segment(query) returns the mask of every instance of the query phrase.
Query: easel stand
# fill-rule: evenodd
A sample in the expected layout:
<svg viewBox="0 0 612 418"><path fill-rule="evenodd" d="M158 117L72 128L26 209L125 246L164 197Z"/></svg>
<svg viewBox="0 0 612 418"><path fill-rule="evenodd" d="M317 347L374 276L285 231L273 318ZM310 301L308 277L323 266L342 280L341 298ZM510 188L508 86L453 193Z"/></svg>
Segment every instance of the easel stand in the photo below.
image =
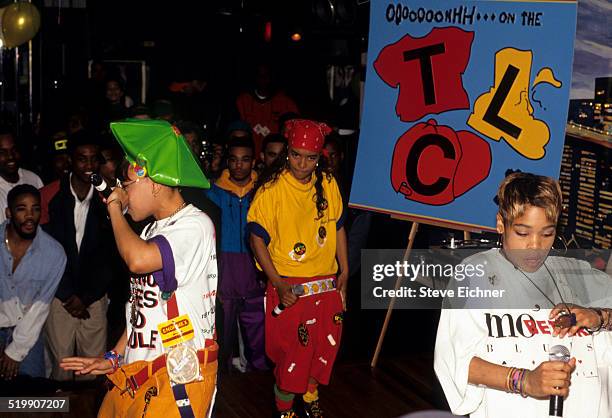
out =
<svg viewBox="0 0 612 418"><path fill-rule="evenodd" d="M379 337L377 344L371 363L371 367L375 368L377 364L384 340L395 304L396 300L395 295L391 300L388 307L385 318ZM406 250L405 250L402 261L407 261L410 255L419 226L419 222L413 221L410 231ZM403 278L398 276L396 279L395 288L396 292L400 288L401 282ZM470 231L464 230L464 240L469 240L471 235Z"/></svg>

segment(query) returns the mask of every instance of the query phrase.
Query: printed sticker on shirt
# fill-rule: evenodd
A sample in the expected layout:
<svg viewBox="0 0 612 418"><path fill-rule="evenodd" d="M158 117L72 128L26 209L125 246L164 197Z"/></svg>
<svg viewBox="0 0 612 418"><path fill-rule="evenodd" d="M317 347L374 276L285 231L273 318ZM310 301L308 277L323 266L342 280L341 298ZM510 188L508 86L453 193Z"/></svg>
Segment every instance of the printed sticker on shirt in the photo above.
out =
<svg viewBox="0 0 612 418"><path fill-rule="evenodd" d="M298 338L300 342L303 346L307 346L307 345L309 341L309 333L305 325L301 323L298 327Z"/></svg>
<svg viewBox="0 0 612 418"><path fill-rule="evenodd" d="M161 323L157 325L158 330L160 334L163 346L166 348L171 347L180 343L188 341L194 338L194 331L192 323L187 314L185 314Z"/></svg>
<svg viewBox="0 0 612 418"><path fill-rule="evenodd" d="M324 246L325 243L327 239L327 232L325 227L324 226L320 226L318 229L317 238L316 236L317 243L320 247Z"/></svg>
<svg viewBox="0 0 612 418"><path fill-rule="evenodd" d="M341 312L337 312L339 313L334 314L333 319L334 324L339 325L341 325L343 321L343 313Z"/></svg>
<svg viewBox="0 0 612 418"><path fill-rule="evenodd" d="M325 199L324 198L321 204L321 211L325 211L328 207L328 201Z"/></svg>
<svg viewBox="0 0 612 418"><path fill-rule="evenodd" d="M290 258L294 260L295 261L302 261L305 255L306 251L306 245L300 242L299 242L295 244L293 249L289 254Z"/></svg>

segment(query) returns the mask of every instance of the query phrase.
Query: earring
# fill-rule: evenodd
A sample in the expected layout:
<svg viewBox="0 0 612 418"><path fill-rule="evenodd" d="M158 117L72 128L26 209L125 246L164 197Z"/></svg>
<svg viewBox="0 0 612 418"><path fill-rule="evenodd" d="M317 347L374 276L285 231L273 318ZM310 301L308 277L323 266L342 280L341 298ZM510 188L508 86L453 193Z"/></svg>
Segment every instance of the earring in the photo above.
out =
<svg viewBox="0 0 612 418"><path fill-rule="evenodd" d="M568 246L566 240L563 236L559 235L558 234L555 238L552 248L554 250L561 250L562 254L566 254L568 250ZM556 248L555 243L557 243L558 242L562 243L560 244L562 245L558 245L559 248Z"/></svg>
<svg viewBox="0 0 612 418"><path fill-rule="evenodd" d="M498 233L498 235L496 243L496 248L502 248L503 240L503 235L500 233Z"/></svg>

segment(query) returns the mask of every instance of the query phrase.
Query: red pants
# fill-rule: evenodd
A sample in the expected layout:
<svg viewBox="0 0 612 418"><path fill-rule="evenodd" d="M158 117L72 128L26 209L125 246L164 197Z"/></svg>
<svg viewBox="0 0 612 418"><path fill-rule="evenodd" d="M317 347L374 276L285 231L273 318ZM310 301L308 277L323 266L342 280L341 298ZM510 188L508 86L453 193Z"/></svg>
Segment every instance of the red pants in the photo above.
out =
<svg viewBox="0 0 612 418"><path fill-rule="evenodd" d="M322 384L328 384L341 339L343 311L340 293L336 290L300 297L294 305L285 309L277 318L270 315L279 302L278 294L269 282L266 297L265 343L267 356L276 364L274 372L277 386L284 391L294 393L305 393L310 376ZM285 278L289 284L305 283L314 280L314 278Z"/></svg>

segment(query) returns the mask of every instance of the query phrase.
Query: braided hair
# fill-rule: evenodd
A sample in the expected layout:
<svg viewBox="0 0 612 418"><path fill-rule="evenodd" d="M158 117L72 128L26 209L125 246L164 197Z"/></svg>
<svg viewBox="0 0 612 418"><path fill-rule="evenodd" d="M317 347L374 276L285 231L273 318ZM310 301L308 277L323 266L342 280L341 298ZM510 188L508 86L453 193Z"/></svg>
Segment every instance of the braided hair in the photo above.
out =
<svg viewBox="0 0 612 418"><path fill-rule="evenodd" d="M324 212L328 208L328 203L324 195L323 182L324 177L329 182L332 178L332 174L328 167L327 159L321 156L314 171L315 175L315 194L313 200L317 209L317 216L316 220L323 218ZM260 188L264 188L273 184L277 181L284 170L289 170L288 152L286 149L281 152L270 166L265 168L255 183L253 197Z"/></svg>

